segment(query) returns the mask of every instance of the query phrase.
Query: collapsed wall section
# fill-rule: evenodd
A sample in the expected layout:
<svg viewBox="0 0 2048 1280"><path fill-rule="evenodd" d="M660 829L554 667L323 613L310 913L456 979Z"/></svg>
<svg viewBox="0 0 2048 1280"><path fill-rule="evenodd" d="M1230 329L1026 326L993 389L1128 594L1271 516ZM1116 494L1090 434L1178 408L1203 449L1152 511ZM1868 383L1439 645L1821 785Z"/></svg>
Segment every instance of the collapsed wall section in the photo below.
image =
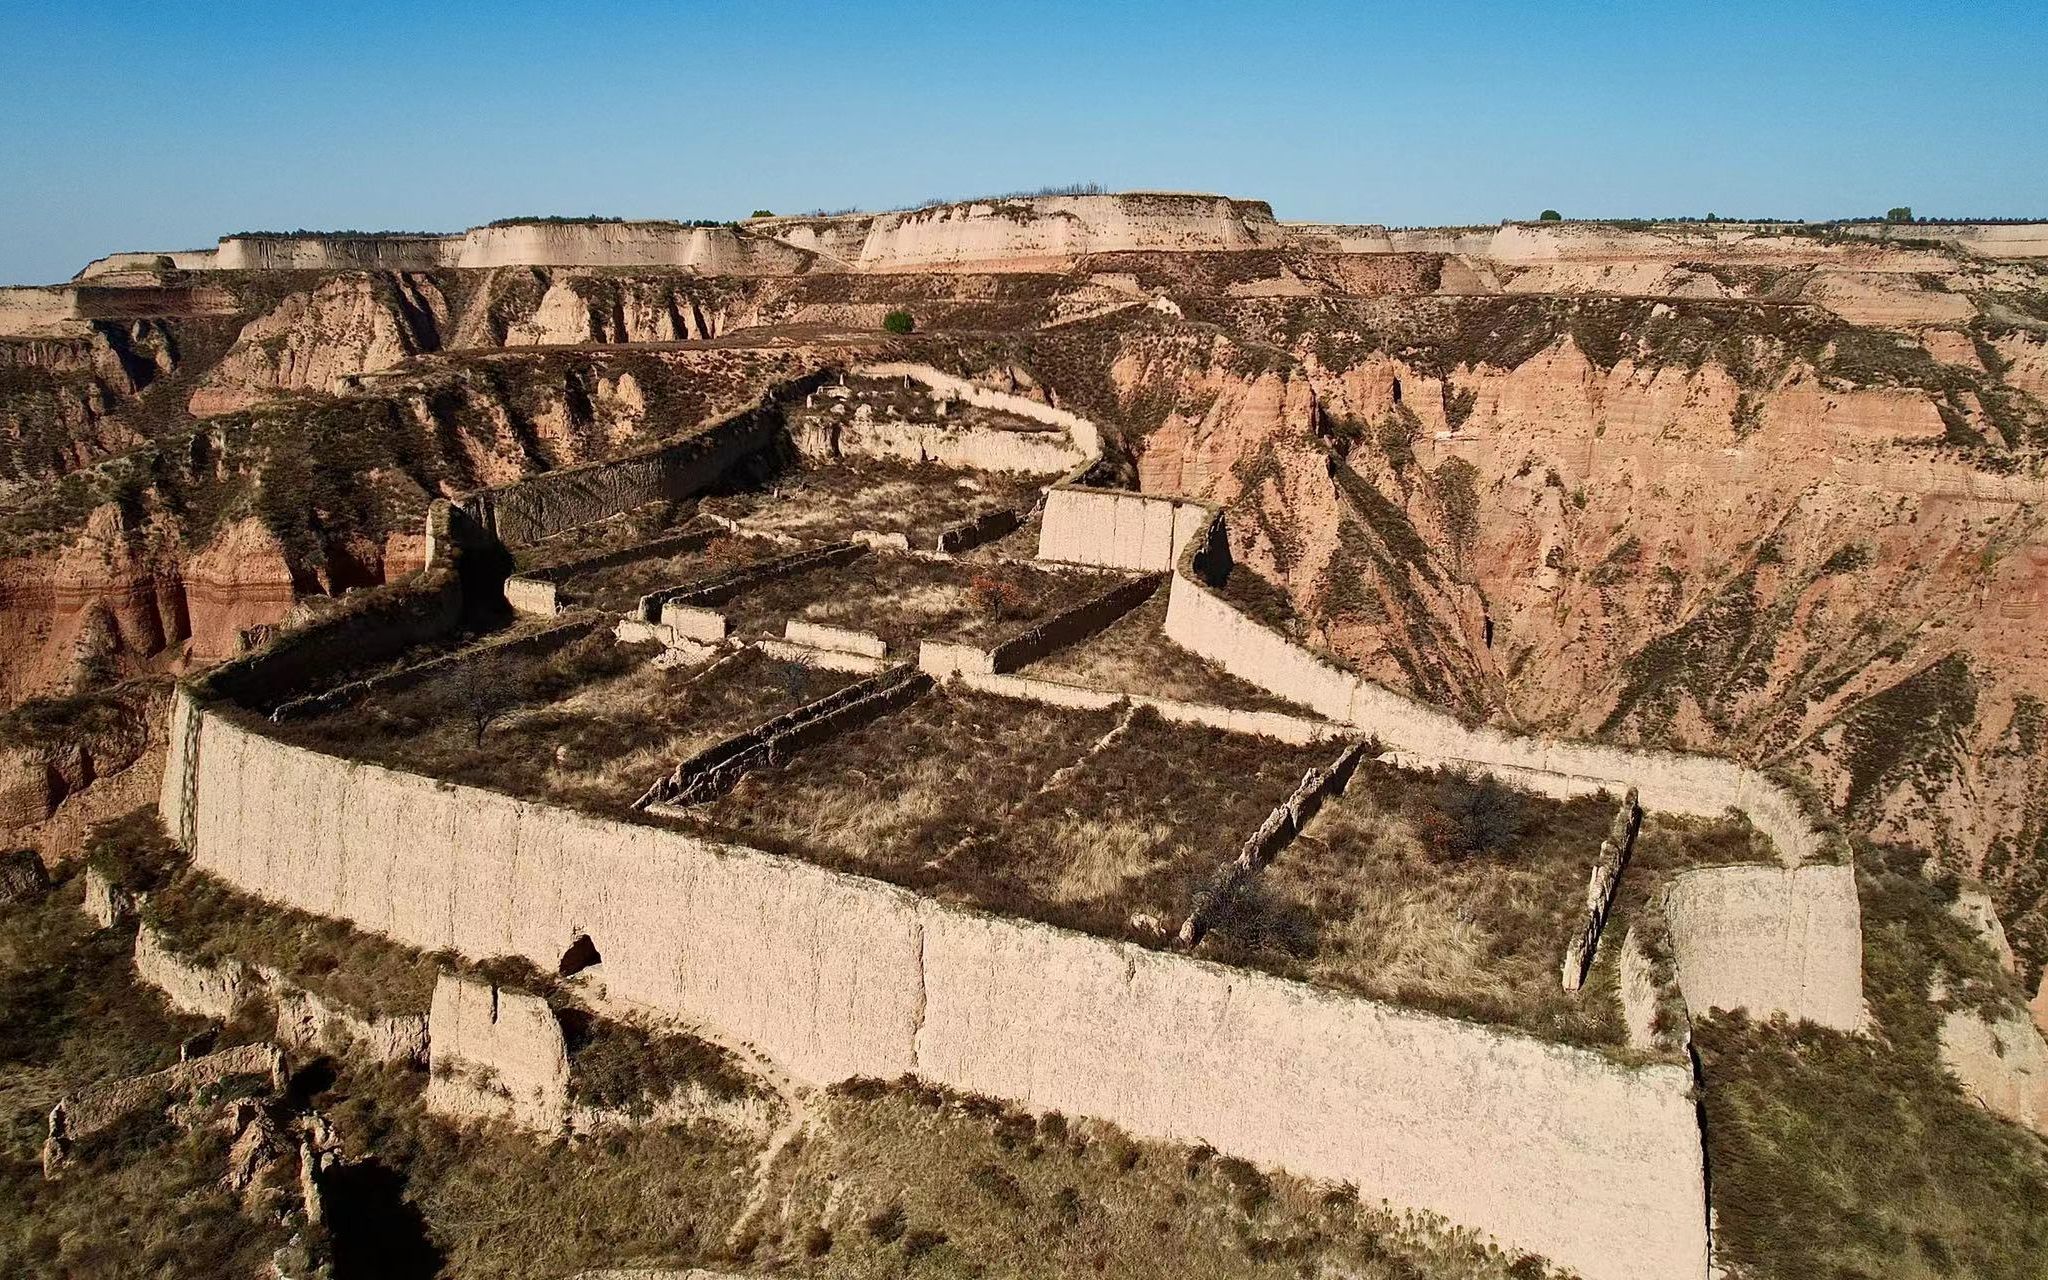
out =
<svg viewBox="0 0 2048 1280"><path fill-rule="evenodd" d="M1863 1030L1867 1021L1862 992L1860 910L1851 866L1812 865L1793 868L1758 866L1714 867L1683 873L1669 884L1663 903L1681 990L1691 1010L1744 1009L1761 1018L1779 1014L1846 1031Z"/></svg>
<svg viewBox="0 0 2048 1280"><path fill-rule="evenodd" d="M1151 1137L1192 1141L1315 1176L1354 1182L1364 1195L1447 1216L1602 1279L1704 1276L1706 1236L1699 1133L1682 1069L1621 1069L1598 1055L1051 928L963 912L874 881L665 829L596 818L289 747L180 691L178 717L195 727L184 761L191 787L167 790L198 866L263 896L373 929L423 949L524 957L548 969L584 935L603 952L607 988L615 995L715 1025L814 1082L917 1073L938 1083L1104 1118Z"/></svg>
<svg viewBox="0 0 2048 1280"><path fill-rule="evenodd" d="M543 998L443 973L436 982L428 1022L430 1081L425 1099L430 1109L460 1118L502 1118L536 1131L558 1131L566 1125L569 1111L569 1064L565 1034L554 1012Z"/></svg>

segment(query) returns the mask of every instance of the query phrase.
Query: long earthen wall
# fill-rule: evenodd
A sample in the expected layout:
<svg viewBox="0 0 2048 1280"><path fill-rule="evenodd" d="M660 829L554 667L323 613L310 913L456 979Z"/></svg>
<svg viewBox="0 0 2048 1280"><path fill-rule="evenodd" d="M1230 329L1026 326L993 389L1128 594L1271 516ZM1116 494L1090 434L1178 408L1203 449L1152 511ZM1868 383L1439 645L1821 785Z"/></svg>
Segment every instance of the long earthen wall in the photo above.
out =
<svg viewBox="0 0 2048 1280"><path fill-rule="evenodd" d="M781 417L771 404L764 403L735 414L680 441L625 459L548 472L508 486L487 490L465 499L462 508L507 547L520 547L655 501L680 501L706 489L743 457L768 449L777 439Z"/></svg>
<svg viewBox="0 0 2048 1280"><path fill-rule="evenodd" d="M810 1082L914 1073L939 1083L1116 1122L1140 1134L1191 1142L1358 1187L1363 1197L1439 1213L1602 1280L1704 1276L1706 1243L1700 1136L1682 1067L1622 1068L1595 1054L1048 927L967 913L877 882L652 826L610 821L282 745L181 691L174 710L174 756L161 801L168 828L185 833L197 865L271 899L354 922L423 949L524 957L551 969L579 934L597 944L614 994L708 1022L758 1046Z"/></svg>

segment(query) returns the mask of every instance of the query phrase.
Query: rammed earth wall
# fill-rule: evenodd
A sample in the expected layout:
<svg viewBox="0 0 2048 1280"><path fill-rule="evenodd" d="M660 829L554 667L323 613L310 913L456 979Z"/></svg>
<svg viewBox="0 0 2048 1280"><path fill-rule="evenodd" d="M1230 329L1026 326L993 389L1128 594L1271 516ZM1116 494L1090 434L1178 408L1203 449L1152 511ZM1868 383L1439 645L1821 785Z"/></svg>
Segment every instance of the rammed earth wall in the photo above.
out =
<svg viewBox="0 0 2048 1280"><path fill-rule="evenodd" d="M1860 912L1853 869L1845 864L1795 867L1743 866L1709 868L1678 875L1666 891L1663 905L1681 989L1695 1014L1714 1008L1780 1012L1851 1032L1867 1025L1862 990Z"/></svg>
<svg viewBox="0 0 2048 1280"><path fill-rule="evenodd" d="M1646 809L1715 817L1734 806L1774 839L1786 858L1799 862L1827 852L1828 842L1791 795L1757 771L1727 760L1514 734L1485 726L1475 727L1378 686L1319 657L1239 611L1209 587L1183 553L1171 584L1165 632L1170 639L1238 676L1334 721L1357 726L1416 763L1446 763L1538 772L1589 781L1622 792L1635 785Z"/></svg>
<svg viewBox="0 0 2048 1280"><path fill-rule="evenodd" d="M551 969L580 933L604 953L607 987L620 996L713 1023L815 1082L912 1072L939 1083L1116 1122L1144 1135L1191 1142L1358 1187L1364 1197L1436 1212L1603 1280L1704 1276L1706 1244L1700 1137L1683 1067L1622 1068L1596 1054L1039 925L975 915L866 879L657 827L604 820L283 745L180 692L174 716L196 726L163 791L167 826L186 834L197 865L269 898L372 928L423 949L524 957Z"/></svg>
<svg viewBox="0 0 2048 1280"><path fill-rule="evenodd" d="M1266 690L1373 735L1407 765L1474 766L1557 795L1634 788L1644 808L1711 818L1737 808L1776 843L1782 857L1795 865L1838 853L1835 840L1818 828L1793 795L1755 770L1728 760L1516 735L1486 726L1473 727L1367 681L1322 659L1242 613L1208 586L1202 562L1215 537L1191 539L1176 562L1164 632L1171 640ZM1700 1010L1716 1004L1850 1028L1862 1026L1860 913L1852 872L1845 866L1812 865L1784 871L1774 868L1720 868L1693 872L1683 879L1697 899L1695 936L1703 940L1693 964L1679 963L1680 982L1689 1005Z"/></svg>
<svg viewBox="0 0 2048 1280"><path fill-rule="evenodd" d="M471 495L460 503L463 510L507 547L520 547L555 534L613 516L651 502L683 500L705 490L739 460L771 447L779 437L781 414L772 397L681 440L644 453L614 461L548 472L524 481ZM808 382L800 382L787 389L796 394Z"/></svg>

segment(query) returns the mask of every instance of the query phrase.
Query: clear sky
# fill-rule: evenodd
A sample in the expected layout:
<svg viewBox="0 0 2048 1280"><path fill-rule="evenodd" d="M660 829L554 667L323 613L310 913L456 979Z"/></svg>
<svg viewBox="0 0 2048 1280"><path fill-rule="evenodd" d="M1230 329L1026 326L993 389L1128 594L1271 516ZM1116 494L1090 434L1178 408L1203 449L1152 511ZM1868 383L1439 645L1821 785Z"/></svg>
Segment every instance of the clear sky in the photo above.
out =
<svg viewBox="0 0 2048 1280"><path fill-rule="evenodd" d="M1903 203L1926 215L2048 215L2048 0L1822 0L1339 4L1083 3L614 3L96 4L15 0L0 7L0 282L54 282L108 250L200 247L241 228L457 229L504 215L561 213L690 218L904 203L1061 183L1215 191L1270 200L1280 218L1427 224L1488 222L1556 207L1570 216L1707 214L1813 218L1876 213Z"/></svg>

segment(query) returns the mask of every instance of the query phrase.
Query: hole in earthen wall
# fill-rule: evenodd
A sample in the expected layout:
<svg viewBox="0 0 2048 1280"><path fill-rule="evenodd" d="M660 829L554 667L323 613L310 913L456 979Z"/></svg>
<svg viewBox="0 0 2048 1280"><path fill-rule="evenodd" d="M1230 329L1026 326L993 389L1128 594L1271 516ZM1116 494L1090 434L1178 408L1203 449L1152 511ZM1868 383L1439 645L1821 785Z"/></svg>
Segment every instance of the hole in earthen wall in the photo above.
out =
<svg viewBox="0 0 2048 1280"><path fill-rule="evenodd" d="M558 966L558 976L568 977L602 962L601 954L587 935L579 934L564 953Z"/></svg>
<svg viewBox="0 0 2048 1280"><path fill-rule="evenodd" d="M1391 391L1392 401L1396 406L1402 403L1403 390L1400 379L1397 377L1392 380Z"/></svg>

